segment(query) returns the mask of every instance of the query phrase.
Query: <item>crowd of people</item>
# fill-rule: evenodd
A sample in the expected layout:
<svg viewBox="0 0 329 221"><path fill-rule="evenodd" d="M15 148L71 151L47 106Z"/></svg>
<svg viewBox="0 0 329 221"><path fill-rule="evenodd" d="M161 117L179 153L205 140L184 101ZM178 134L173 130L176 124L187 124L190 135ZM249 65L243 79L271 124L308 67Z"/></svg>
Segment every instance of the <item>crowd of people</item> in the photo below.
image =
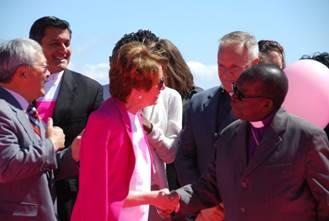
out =
<svg viewBox="0 0 329 221"><path fill-rule="evenodd" d="M115 45L109 58L109 84L104 86L84 75L68 69L71 53L72 30L68 21L52 16L46 16L36 20L31 27L28 39L14 39L0 43L0 220L13 221L27 220L44 221L156 221L160 220L175 221L252 221L275 220L322 221L329 220L329 158L328 125L324 130L303 119L291 115L281 107L288 91L289 83L284 70L286 66L284 47L274 40L258 40L248 32L233 31L220 38L217 55L219 86L205 90L195 85L192 73L178 48L170 40L159 37L149 30L140 30L123 35ZM301 59L314 59L329 67L328 52L304 57Z"/></svg>

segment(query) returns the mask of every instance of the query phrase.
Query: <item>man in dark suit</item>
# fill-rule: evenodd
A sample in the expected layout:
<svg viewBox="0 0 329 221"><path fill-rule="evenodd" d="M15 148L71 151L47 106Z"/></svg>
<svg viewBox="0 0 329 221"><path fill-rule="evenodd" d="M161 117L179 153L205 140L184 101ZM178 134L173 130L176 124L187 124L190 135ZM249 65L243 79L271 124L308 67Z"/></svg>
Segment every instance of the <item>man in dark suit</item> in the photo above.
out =
<svg viewBox="0 0 329 221"><path fill-rule="evenodd" d="M52 188L53 178L52 169L59 169L59 165L56 158L62 156L70 155L71 151L66 150L59 154L59 150L63 149L64 146L65 136L62 129L52 125L52 118L48 122L46 129L37 118L37 115L32 115L35 117L34 126L30 122L28 114L31 104L36 98L44 94L43 86L49 74L46 59L39 44L33 40L27 39L14 39L14 40L2 43L0 47L0 165L0 220L13 221L25 220L46 221L56 221L55 208L52 200L52 196L54 189ZM62 161L62 167L70 167Z"/></svg>
<svg viewBox="0 0 329 221"><path fill-rule="evenodd" d="M204 91L194 95L191 100L187 111L185 124L180 137L175 164L179 182L183 185L196 182L201 175L205 173L210 163L214 156L215 151L214 144L218 138L220 131L236 118L231 114L230 97L229 93L232 93L232 83L236 81L242 71L253 65L258 63L258 46L255 37L245 32L236 31L223 36L220 42L218 53L218 70L219 78L221 82L221 86ZM205 220L218 219L221 214L215 207L213 211L209 210L201 211L199 219L203 216Z"/></svg>
<svg viewBox="0 0 329 221"><path fill-rule="evenodd" d="M36 101L37 106L41 115L45 120L48 116L52 116L54 120L54 124L63 128L66 138L65 147L70 146L75 138L81 133L85 126L90 113L97 109L103 100L102 87L99 83L91 79L76 72L67 69L71 55L71 31L69 23L67 21L54 17L46 16L35 21L30 30L30 37L40 43L42 47L48 63L48 68L51 74L46 85L46 95ZM64 221L68 221L70 216L77 193L77 177L74 178L56 181L59 220Z"/></svg>
<svg viewBox="0 0 329 221"><path fill-rule="evenodd" d="M301 119L291 115L280 108L288 90L288 81L283 71L273 64L259 64L242 73L233 87L233 94L231 103L233 112L238 119L223 130L216 145L216 154L213 163L206 174L196 183L183 187L177 191L183 202L180 207L184 210L193 210L214 205L223 200L225 207L225 221L275 221L279 220L302 221L329 220L329 144L325 132L321 129Z"/></svg>

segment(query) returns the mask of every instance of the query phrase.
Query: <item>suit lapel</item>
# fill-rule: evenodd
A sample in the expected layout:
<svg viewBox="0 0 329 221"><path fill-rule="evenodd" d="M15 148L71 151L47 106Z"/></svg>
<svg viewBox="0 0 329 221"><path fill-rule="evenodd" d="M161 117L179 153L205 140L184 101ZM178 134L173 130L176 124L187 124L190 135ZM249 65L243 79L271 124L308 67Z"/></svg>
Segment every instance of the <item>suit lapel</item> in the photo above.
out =
<svg viewBox="0 0 329 221"><path fill-rule="evenodd" d="M240 123L238 130L235 133L232 139L233 143L233 145L231 145L235 148L235 152L234 155L238 157L238 165L240 173L241 173L246 170L247 164L247 130L248 126L247 122L243 121L241 121L241 125Z"/></svg>
<svg viewBox="0 0 329 221"><path fill-rule="evenodd" d="M6 100L6 102L7 102L18 109L22 109L22 108L16 99L6 90L1 87L0 88L0 98Z"/></svg>
<svg viewBox="0 0 329 221"><path fill-rule="evenodd" d="M36 135L32 127L30 122L29 122L28 118L24 112L22 111L18 111L13 108L11 109L15 112L17 119L20 123L26 132L28 136L29 136L31 140L37 140L35 139L39 136L37 135ZM43 134L43 132L40 133Z"/></svg>
<svg viewBox="0 0 329 221"><path fill-rule="evenodd" d="M207 118L205 119L201 119L202 121L205 120L209 123L210 127L204 127L204 129L208 128L207 134L211 133L210 134L218 133L218 131L216 131L217 125L217 117L214 118L214 116L218 116L218 112L217 114L218 109L218 105L220 93L220 88L213 93L214 94L209 94L207 98L208 99L203 105L203 107L206 111L204 115Z"/></svg>
<svg viewBox="0 0 329 221"><path fill-rule="evenodd" d="M18 102L9 92L4 89L0 87L0 98L1 98L7 101L11 106L10 106L12 110L16 115L17 119L24 129L27 134L30 138L31 140L35 140L35 139L37 136L33 130L32 126L27 117L25 112L22 109L22 108ZM41 137L43 141L45 138L45 130L44 126L41 126Z"/></svg>
<svg viewBox="0 0 329 221"><path fill-rule="evenodd" d="M287 116L285 112L281 110L279 110L277 114L274 117L271 124L270 125L266 130L264 134L264 136L260 144L260 145L254 155L251 159L249 164L244 174L246 176L253 172L256 168L264 163L271 155L282 143L282 135L285 131L286 125L286 116Z"/></svg>
<svg viewBox="0 0 329 221"><path fill-rule="evenodd" d="M77 82L75 81L74 80L71 71L70 71L66 69L64 72L61 82L60 89L57 100L56 99L56 104L53 115L54 121L54 122L58 122L66 119L65 114L64 117L61 113L62 110L70 109L77 95L76 90L77 86Z"/></svg>

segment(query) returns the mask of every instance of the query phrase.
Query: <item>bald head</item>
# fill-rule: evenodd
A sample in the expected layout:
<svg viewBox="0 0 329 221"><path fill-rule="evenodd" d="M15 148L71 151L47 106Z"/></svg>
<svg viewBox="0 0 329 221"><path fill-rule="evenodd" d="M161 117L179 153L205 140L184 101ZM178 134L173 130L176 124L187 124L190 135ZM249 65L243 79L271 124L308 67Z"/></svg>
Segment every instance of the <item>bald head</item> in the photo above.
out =
<svg viewBox="0 0 329 221"><path fill-rule="evenodd" d="M284 100L288 90L288 80L284 72L279 68L275 65L271 64L258 64L243 72L237 81L240 85L247 82L250 83L257 83L261 85L261 92L264 97L272 98L273 103L273 109L279 109L281 106Z"/></svg>

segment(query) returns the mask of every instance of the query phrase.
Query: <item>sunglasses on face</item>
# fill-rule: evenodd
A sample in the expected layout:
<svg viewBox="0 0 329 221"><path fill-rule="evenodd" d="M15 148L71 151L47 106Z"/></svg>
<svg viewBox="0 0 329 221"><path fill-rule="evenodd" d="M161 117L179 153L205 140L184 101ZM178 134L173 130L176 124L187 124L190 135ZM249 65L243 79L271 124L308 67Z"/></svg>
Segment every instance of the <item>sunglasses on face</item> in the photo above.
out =
<svg viewBox="0 0 329 221"><path fill-rule="evenodd" d="M238 88L235 82L234 84L233 82L232 86L233 92L233 96L235 96L239 101L243 101L247 99L256 99L263 98L272 99L267 97L261 96L245 96Z"/></svg>

